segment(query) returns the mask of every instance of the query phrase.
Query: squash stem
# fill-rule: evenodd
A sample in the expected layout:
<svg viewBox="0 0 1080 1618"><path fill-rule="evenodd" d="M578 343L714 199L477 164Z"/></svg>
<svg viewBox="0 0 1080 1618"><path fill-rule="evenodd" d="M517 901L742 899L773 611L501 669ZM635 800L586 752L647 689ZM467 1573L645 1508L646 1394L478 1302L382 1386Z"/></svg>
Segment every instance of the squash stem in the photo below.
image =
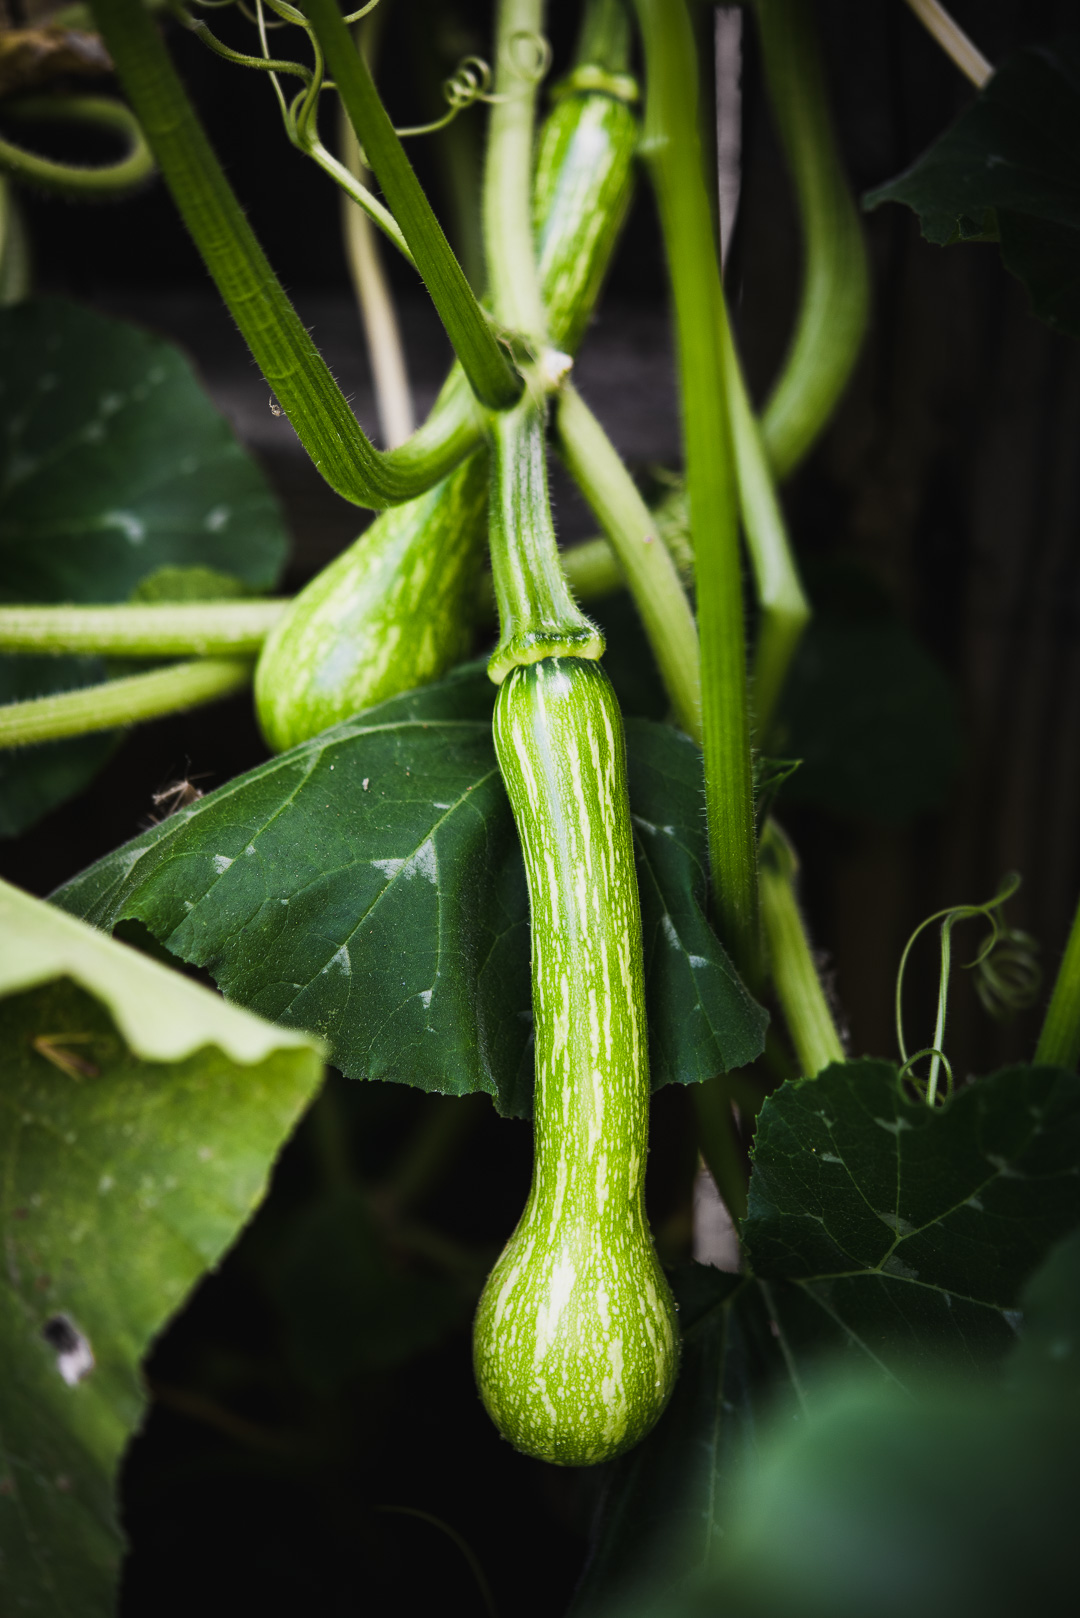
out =
<svg viewBox="0 0 1080 1618"><path fill-rule="evenodd" d="M548 497L543 404L528 394L519 405L492 418L492 442L489 529L493 579L499 614L500 639L487 668L494 683L500 683L515 665L533 663L549 657L570 656L598 659L604 654L604 637L574 603L561 568Z"/></svg>
<svg viewBox="0 0 1080 1618"><path fill-rule="evenodd" d="M0 652L47 654L93 653L122 657L215 656L257 653L269 631L290 603L279 600L61 606L18 605L0 607Z"/></svg>
<svg viewBox="0 0 1080 1618"><path fill-rule="evenodd" d="M1035 1063L1057 1066L1075 1070L1080 1063L1080 905L1078 905L1062 962L1053 991L1034 1057Z"/></svg>
<svg viewBox="0 0 1080 1618"><path fill-rule="evenodd" d="M909 7L940 47L972 84L981 89L993 74L993 67L955 21L939 0L907 0Z"/></svg>
<svg viewBox="0 0 1080 1618"><path fill-rule="evenodd" d="M540 349L545 339L547 325L534 247L531 210L535 105L546 44L541 33L544 7L541 0L499 0L496 17L495 52L496 57L495 98L491 106L483 185L483 223L489 287L496 319Z"/></svg>
<svg viewBox="0 0 1080 1618"><path fill-rule="evenodd" d="M653 517L605 431L574 388L565 383L558 397L557 426L561 456L606 532L636 604L679 724L696 742L701 743L700 649L693 613L668 548L659 539Z"/></svg>
<svg viewBox="0 0 1080 1618"><path fill-rule="evenodd" d="M130 725L214 701L244 689L252 680L251 660L231 659L205 659L175 665L55 695L0 706L0 749L20 747Z"/></svg>
<svg viewBox="0 0 1080 1618"><path fill-rule="evenodd" d="M762 834L760 871L763 921L772 977L803 1075L811 1078L832 1062L844 1062L845 1053L819 977L795 894L795 878L798 866L794 850L776 822L769 819Z"/></svg>
<svg viewBox="0 0 1080 1618"><path fill-rule="evenodd" d="M736 1135L731 1108L732 1095L725 1075L719 1075L703 1083L693 1086L693 1099L697 1123L698 1142L702 1155L716 1185L719 1194L737 1228L745 1217L747 1209L748 1178L745 1161Z"/></svg>
<svg viewBox="0 0 1080 1618"><path fill-rule="evenodd" d="M476 396L491 409L506 409L520 396L522 382L475 297L431 207L377 93L362 55L357 52L336 0L303 0L302 8L321 47L345 111L390 206Z"/></svg>
<svg viewBox="0 0 1080 1618"><path fill-rule="evenodd" d="M810 616L810 606L804 592L773 477L739 363L724 302L720 300L720 333L724 380L738 482L740 514L760 609L760 620L753 665L753 709L758 743L764 747L790 664Z"/></svg>
<svg viewBox="0 0 1080 1618"><path fill-rule="evenodd" d="M321 475L340 495L354 503L378 508L418 496L452 470L479 442L482 430L467 387L458 393L406 445L382 455L370 444L266 259L212 149L160 37L156 21L139 0L92 0L93 17L179 212L264 376Z"/></svg>
<svg viewBox="0 0 1080 1618"><path fill-rule="evenodd" d="M347 193L340 197L341 220L347 261L365 332L382 438L385 446L391 450L407 440L415 426L412 398L401 335L392 295L381 259L375 230L368 216ZM359 144L349 120L339 106L339 145L343 163L358 182L363 183L369 174L362 161ZM377 35L376 23L386 14L380 10L353 31L356 44L370 62Z"/></svg>
<svg viewBox="0 0 1080 1618"><path fill-rule="evenodd" d="M826 86L811 7L802 0L754 0L769 99L794 184L804 240L805 257L801 297L792 341L781 373L762 412L761 427L765 448L777 478L786 478L803 459L829 419L855 365L868 324L869 280L865 246L858 214L845 177L832 126Z"/></svg>
<svg viewBox="0 0 1080 1618"><path fill-rule="evenodd" d="M702 685L702 719L706 800L715 913L720 936L741 974L753 985L759 977L759 916L745 639L734 469L721 340L724 319L717 250L699 140L697 52L685 0L635 0L645 46L647 95L644 148L656 189L672 288L677 331L690 512L694 536Z"/></svg>

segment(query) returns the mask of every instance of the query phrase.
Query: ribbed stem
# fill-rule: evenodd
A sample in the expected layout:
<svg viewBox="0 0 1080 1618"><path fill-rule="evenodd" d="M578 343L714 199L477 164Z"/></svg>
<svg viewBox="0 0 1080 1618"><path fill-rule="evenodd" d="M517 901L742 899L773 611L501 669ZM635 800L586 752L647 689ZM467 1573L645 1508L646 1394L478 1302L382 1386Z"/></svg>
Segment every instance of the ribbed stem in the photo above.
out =
<svg viewBox="0 0 1080 1618"><path fill-rule="evenodd" d="M393 449L407 440L416 425L402 340L390 286L384 272L375 231L366 213L345 193L340 202L343 235L350 274L364 326L382 437L386 448ZM355 132L339 105L339 147L344 164L359 183L364 181L369 172L363 164ZM370 62L375 31L369 18L366 30L362 26L355 31L356 44Z"/></svg>
<svg viewBox="0 0 1080 1618"><path fill-rule="evenodd" d="M610 540L636 604L679 724L696 742L701 740L700 650L693 613L670 553L657 535L653 517L601 425L572 386L564 385L558 400L557 419L560 453Z"/></svg>
<svg viewBox="0 0 1080 1618"><path fill-rule="evenodd" d="M1076 1069L1080 1061L1080 906L1078 906L1038 1043L1034 1059L1036 1063Z"/></svg>
<svg viewBox="0 0 1080 1618"><path fill-rule="evenodd" d="M487 666L492 681L499 684L515 665L528 665L548 657L571 656L596 659L604 654L604 637L575 605L561 568L548 497L543 406L527 394L519 405L493 418L489 523L492 569L500 626L500 641Z"/></svg>
<svg viewBox="0 0 1080 1618"><path fill-rule="evenodd" d="M758 744L764 745L787 672L810 614L759 427L752 408L733 341L726 310L722 304L721 340L724 377L738 482L740 514L761 614L754 659L753 707Z"/></svg>
<svg viewBox="0 0 1080 1618"><path fill-rule="evenodd" d="M546 322L533 239L531 198L532 194L533 138L537 85L530 41L540 41L544 11L543 0L498 0L495 43L496 64L495 93L498 99L491 106L484 176L483 203L484 234L489 287L496 319L538 346L545 340Z"/></svg>
<svg viewBox="0 0 1080 1618"><path fill-rule="evenodd" d="M726 405L722 348L723 310L715 239L699 141L696 49L685 0L636 0L645 45L647 102L644 148L657 191L676 317L690 510L694 536L702 678L702 712L706 798L715 913L721 937L743 975L756 982L759 956L757 872L741 571L736 514L736 486Z"/></svg>
<svg viewBox="0 0 1080 1618"><path fill-rule="evenodd" d="M772 978L803 1074L811 1078L832 1062L844 1062L845 1055L818 973L797 902L794 884L798 864L793 849L775 821L768 821L762 835L760 869L762 916Z"/></svg>
<svg viewBox="0 0 1080 1618"><path fill-rule="evenodd" d="M256 653L289 603L283 600L270 601L127 604L96 606L50 606L24 605L0 607L0 651L45 654L92 653L124 657L206 656Z"/></svg>
<svg viewBox="0 0 1080 1618"><path fill-rule="evenodd" d="M368 441L266 259L230 187L161 41L155 20L139 0L92 0L93 13L122 83L180 213L252 353L319 472L338 493L357 504L379 507L415 497L447 474L479 442L480 428L467 401L459 400L400 449L381 456Z"/></svg>
<svg viewBox="0 0 1080 1618"><path fill-rule="evenodd" d="M520 396L522 383L474 295L435 216L378 95L362 56L356 51L336 0L302 0L302 8L312 25L345 110L396 219L474 392L491 409L504 409Z"/></svg>
<svg viewBox="0 0 1080 1618"><path fill-rule="evenodd" d="M761 425L766 449L777 477L784 478L801 461L829 419L857 359L868 321L869 283L866 255L858 213L850 194L834 136L811 7L803 0L755 0L768 96L794 182L804 239L803 287L795 331L782 372L764 409Z"/></svg>
<svg viewBox="0 0 1080 1618"><path fill-rule="evenodd" d="M0 706L0 748L15 748L129 725L213 701L245 688L253 678L251 661L208 659L185 663L68 692Z"/></svg>

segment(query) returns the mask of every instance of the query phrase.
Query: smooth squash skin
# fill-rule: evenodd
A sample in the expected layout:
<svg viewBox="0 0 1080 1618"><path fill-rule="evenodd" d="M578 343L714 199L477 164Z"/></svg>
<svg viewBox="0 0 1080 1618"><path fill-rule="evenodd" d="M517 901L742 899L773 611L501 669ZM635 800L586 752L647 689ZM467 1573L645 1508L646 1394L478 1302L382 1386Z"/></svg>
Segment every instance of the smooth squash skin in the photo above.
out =
<svg viewBox="0 0 1080 1618"><path fill-rule="evenodd" d="M499 1429L519 1450L559 1465L589 1465L611 1458L637 1443L658 1420L675 1382L679 1349L674 1302L652 1245L644 1206L649 1090L640 917L630 824L622 722L611 685L598 662L553 658L511 671L499 688L493 725L496 749L522 843L530 892L535 1042L535 1154L532 1186L523 1216L485 1285L474 1327L474 1366L482 1400Z"/></svg>
<svg viewBox="0 0 1080 1618"><path fill-rule="evenodd" d="M439 677L468 653L478 596L476 588L485 546L486 452L480 452L423 496L380 513L362 535L299 593L263 646L255 676L255 706L267 744L277 752L296 745L363 708ZM542 282L555 346L572 351L589 316L615 246L631 189L638 126L628 106L603 93L576 93L557 103L541 131L534 197ZM454 392L461 372L455 366L443 395Z"/></svg>
<svg viewBox="0 0 1080 1618"><path fill-rule="evenodd" d="M467 654L472 637L472 602L481 565L488 478L486 453L472 457L425 496L381 513L362 538L336 558L304 590L267 636L255 673L255 697L260 724L269 746L279 752L306 740L361 709L436 679Z"/></svg>

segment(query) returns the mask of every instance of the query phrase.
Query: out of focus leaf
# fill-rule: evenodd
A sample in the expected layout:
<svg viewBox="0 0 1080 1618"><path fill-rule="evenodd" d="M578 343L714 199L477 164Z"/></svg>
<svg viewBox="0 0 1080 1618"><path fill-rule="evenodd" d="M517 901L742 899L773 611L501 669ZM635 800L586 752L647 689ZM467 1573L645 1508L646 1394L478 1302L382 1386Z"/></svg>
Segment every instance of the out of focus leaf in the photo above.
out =
<svg viewBox="0 0 1080 1618"><path fill-rule="evenodd" d="M889 200L904 203L918 213L924 237L942 246L969 240L1000 242L1003 263L1026 285L1034 313L1057 330L1080 337L1080 35L1070 35L1049 46L1029 47L1004 62L948 131L906 173L866 194L863 205L872 209Z"/></svg>
<svg viewBox="0 0 1080 1618"><path fill-rule="evenodd" d="M287 541L278 504L263 474L203 392L181 351L157 336L62 299L41 296L0 311L0 600L60 603L125 601L149 574L158 579L143 599L186 599L195 569L206 584L229 576L250 592L271 588L285 560ZM0 836L16 835L89 782L116 742L107 734L0 753ZM98 659L0 656L0 701L8 702L97 682L108 672Z"/></svg>

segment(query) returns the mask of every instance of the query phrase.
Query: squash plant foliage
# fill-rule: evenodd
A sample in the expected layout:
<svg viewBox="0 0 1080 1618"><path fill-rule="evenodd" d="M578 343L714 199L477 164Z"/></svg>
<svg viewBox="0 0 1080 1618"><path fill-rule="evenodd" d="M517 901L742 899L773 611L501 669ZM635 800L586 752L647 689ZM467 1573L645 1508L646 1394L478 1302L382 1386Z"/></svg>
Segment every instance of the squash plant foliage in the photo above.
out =
<svg viewBox="0 0 1080 1618"><path fill-rule="evenodd" d="M380 1609L411 1612L410 1546L436 1544L477 1610L529 1612L557 1496L590 1537L560 1586L576 1616L1056 1611L1069 1584L1080 1426L1080 914L1054 976L1032 1062L963 1081L949 1064L946 1018L953 927L979 916L990 929L974 963L985 1003L1016 1006L1041 994L1028 940L1005 921L1009 882L987 903L942 910L938 1021L925 1048L909 1053L898 974L898 1054L851 1059L806 932L785 802L901 820L940 804L956 766L959 722L947 680L872 590L834 574L805 589L779 492L834 415L870 318L868 260L836 145L810 0L756 0L744 10L801 212L804 280L790 350L762 407L751 403L724 295L705 110L712 102L711 12L682 0L583 0L571 59L553 66L542 0L496 0L488 50L461 63L432 138L484 115L480 297L453 252L377 91L376 8L343 15L336 0L175 0L164 19L137 0L92 0L41 31L0 30L0 683L0 834L13 838L88 785L131 726L250 688L270 756L206 794L178 783L145 829L42 900L0 885L0 1608L50 1618L189 1607L183 1561L230 1553L216 1516L258 1519L204 1607L337 1610L363 1562ZM160 337L32 288L19 187L119 198L157 173L301 445L338 495L378 513L359 539L290 601L277 596L287 542L273 494L178 352ZM914 6L979 89L958 121L911 170L866 197L913 207L932 242L993 241L1062 342L1077 334L1077 43L1068 39L989 68L936 4ZM261 249L169 55L178 26L277 97L287 138L342 189L390 447L368 440ZM670 281L685 461L639 487L577 387L573 366L638 183L652 186ZM381 291L378 251L401 253L424 282L456 357L429 418L409 434L391 374L397 331ZM480 1192L514 1159L521 1220L464 1234L420 1217L475 1129ZM350 1470L380 1443L380 1392L399 1374L413 1383L431 1451L359 1488ZM182 1438L162 1471L147 1460L166 1420L216 1436L204 1545L169 1548L161 1526L208 1474ZM650 1098L686 1086L671 1212L651 1226L645 1200ZM98 169L36 154L42 121L119 136L124 155ZM548 488L554 453L596 517L600 538L559 551ZM496 1525L490 1535L424 1489L440 1444ZM706 1264L706 1216L729 1221L732 1269ZM108 96L70 90L81 70L115 73ZM532 1181L527 1186L512 1119L532 1121ZM269 1543L305 1546L296 1568ZM462 1346L473 1320L474 1387Z"/></svg>

